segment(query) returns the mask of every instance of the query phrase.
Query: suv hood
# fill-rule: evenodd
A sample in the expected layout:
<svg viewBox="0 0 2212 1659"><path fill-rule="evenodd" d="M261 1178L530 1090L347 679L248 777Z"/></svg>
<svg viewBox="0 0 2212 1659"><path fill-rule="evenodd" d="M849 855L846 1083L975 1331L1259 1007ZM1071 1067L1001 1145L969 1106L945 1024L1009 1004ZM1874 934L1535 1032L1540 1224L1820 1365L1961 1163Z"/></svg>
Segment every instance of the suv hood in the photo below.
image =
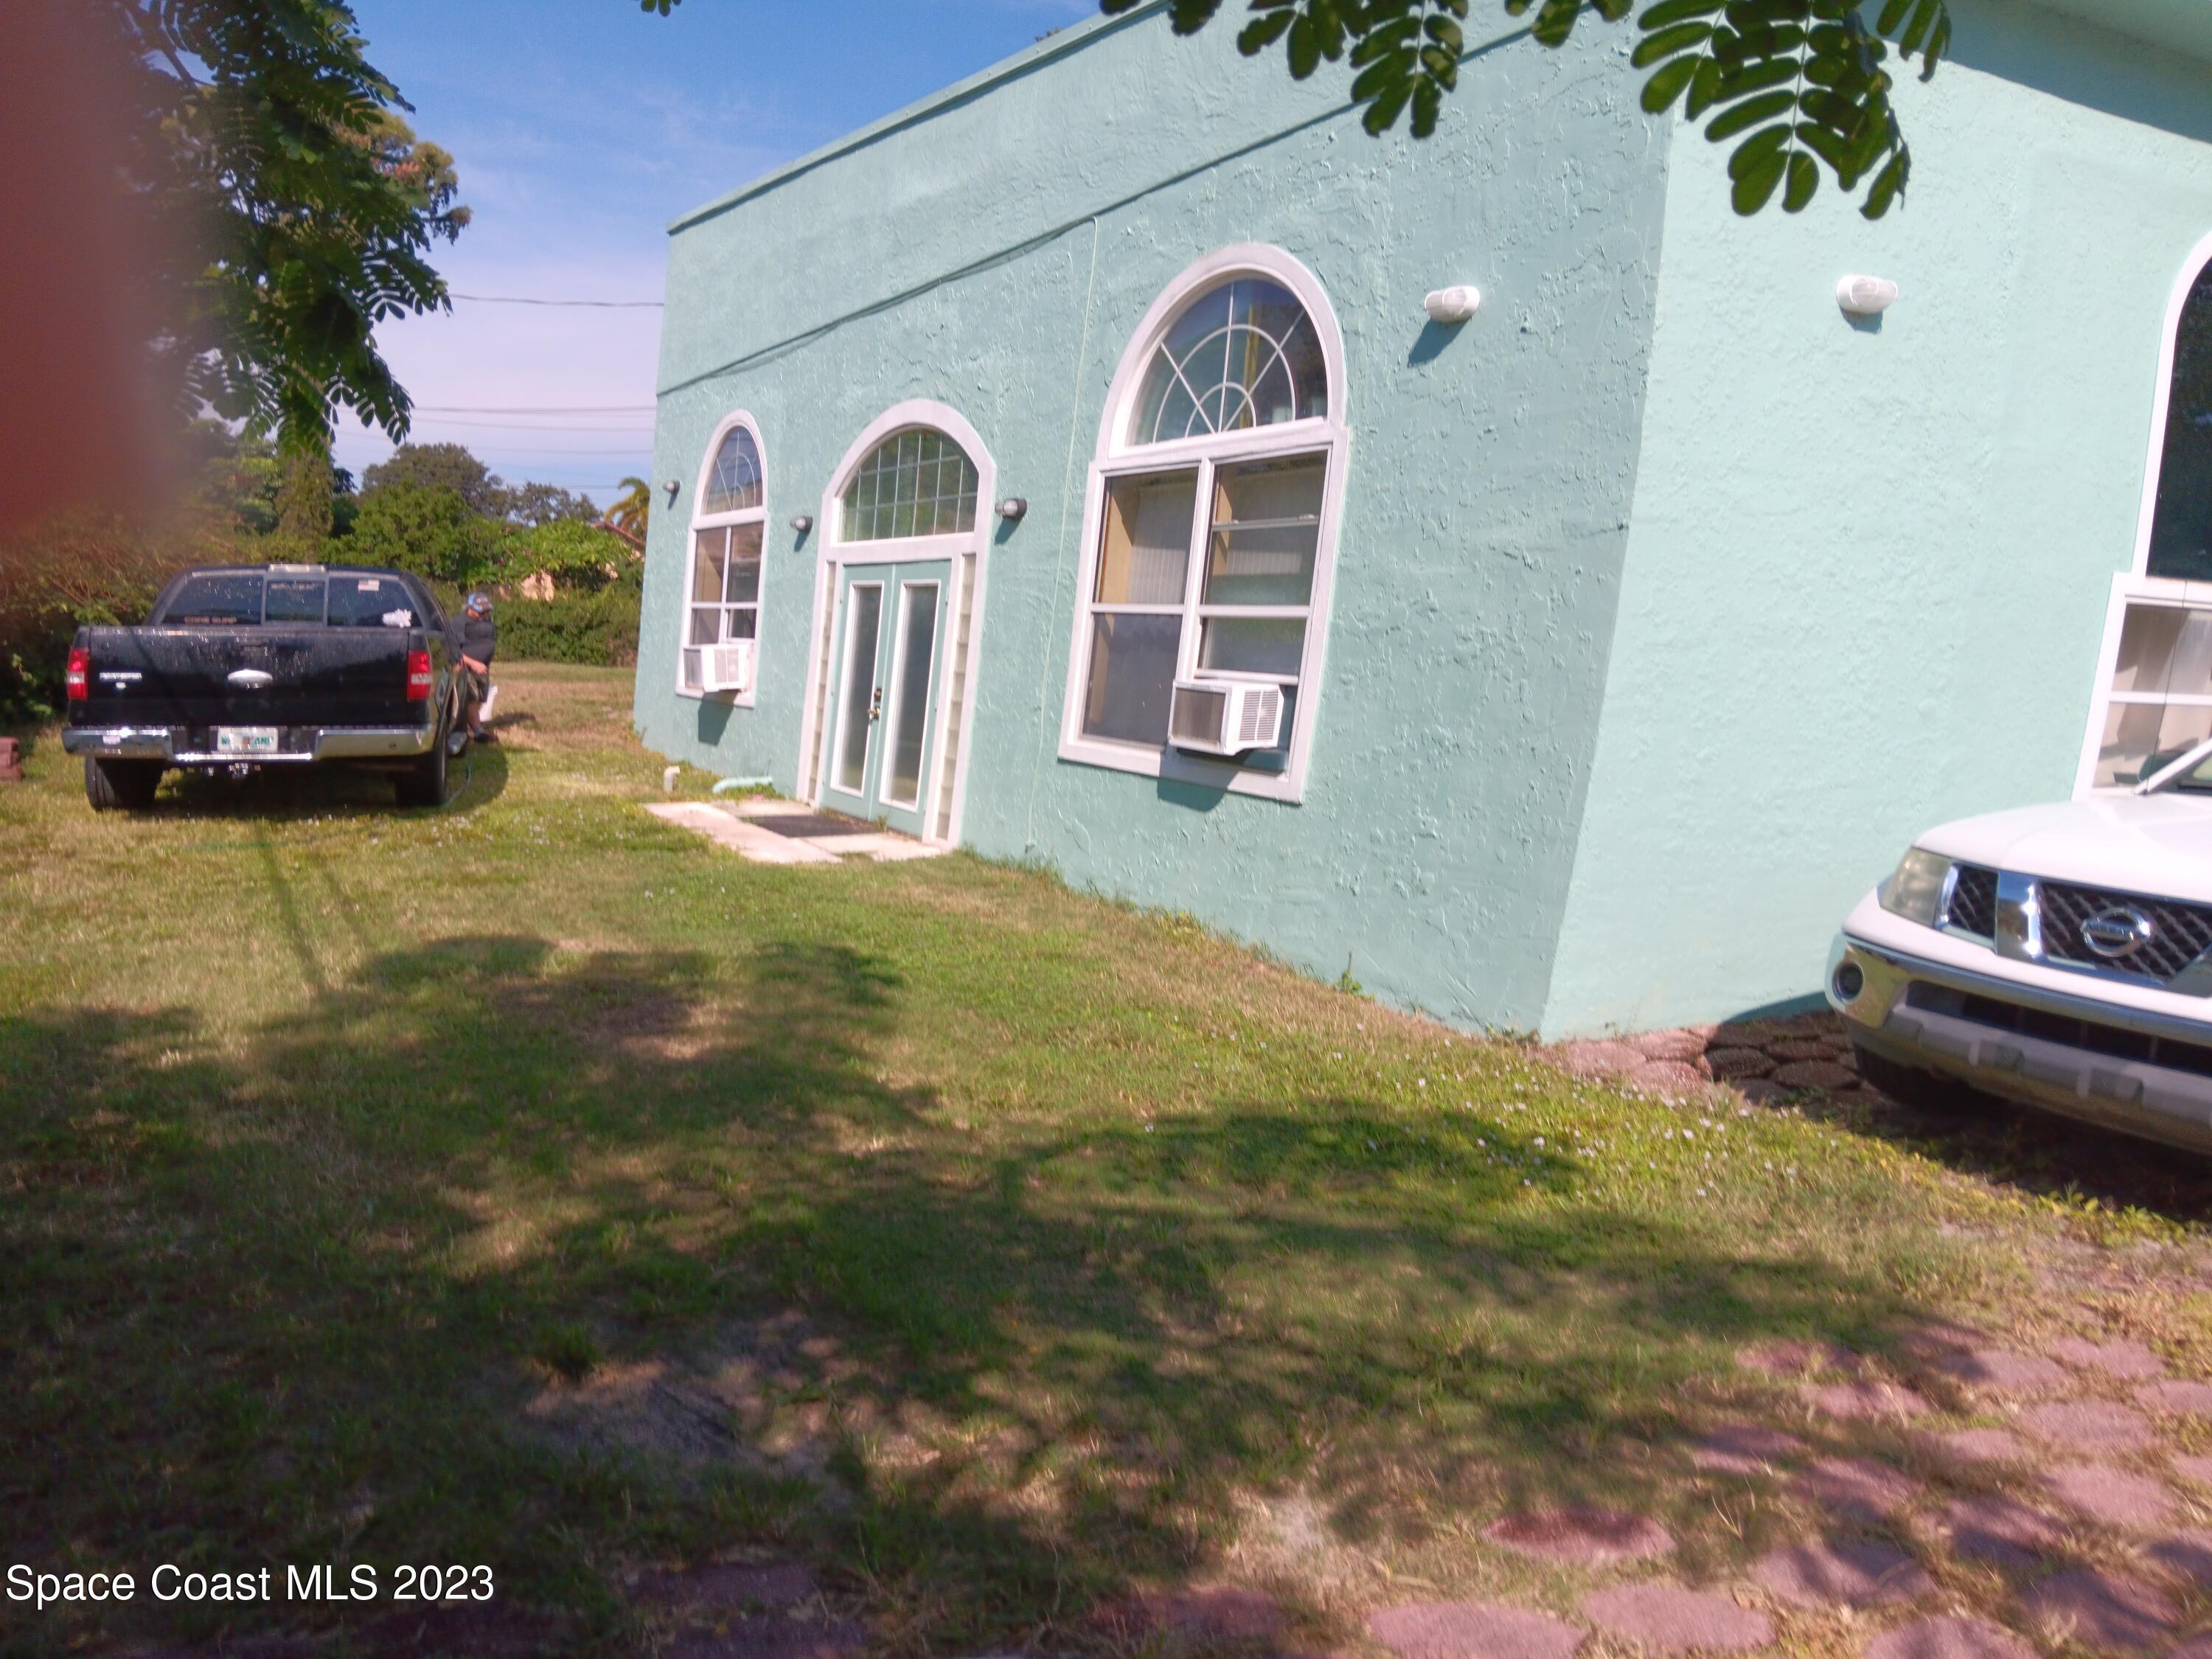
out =
<svg viewBox="0 0 2212 1659"><path fill-rule="evenodd" d="M2212 903L2212 798L2166 793L2149 796L2117 795L1999 812L1949 823L1917 838L1916 845L1956 860L2070 883Z"/></svg>

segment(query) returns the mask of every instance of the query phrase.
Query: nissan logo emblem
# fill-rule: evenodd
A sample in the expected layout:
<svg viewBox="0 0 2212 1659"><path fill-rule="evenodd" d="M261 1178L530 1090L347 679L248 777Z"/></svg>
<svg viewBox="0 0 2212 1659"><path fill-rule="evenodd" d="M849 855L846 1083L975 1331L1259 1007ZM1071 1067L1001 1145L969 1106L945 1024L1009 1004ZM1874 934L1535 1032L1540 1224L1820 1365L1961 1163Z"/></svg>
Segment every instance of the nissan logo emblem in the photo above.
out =
<svg viewBox="0 0 2212 1659"><path fill-rule="evenodd" d="M2156 929L2152 919L2134 905L2118 904L2100 910L2081 921L2080 930L2085 943L2093 952L2107 960L2119 960L2133 956L2153 939Z"/></svg>

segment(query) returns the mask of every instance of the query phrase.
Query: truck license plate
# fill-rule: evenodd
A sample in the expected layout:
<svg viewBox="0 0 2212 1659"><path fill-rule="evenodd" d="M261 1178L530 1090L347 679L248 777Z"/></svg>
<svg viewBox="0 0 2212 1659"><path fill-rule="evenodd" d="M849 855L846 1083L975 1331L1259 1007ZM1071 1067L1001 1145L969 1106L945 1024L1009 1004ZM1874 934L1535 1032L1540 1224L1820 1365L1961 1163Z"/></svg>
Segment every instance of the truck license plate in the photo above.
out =
<svg viewBox="0 0 2212 1659"><path fill-rule="evenodd" d="M279 729L265 727L216 728L216 750L218 754L250 756L273 754L279 750Z"/></svg>

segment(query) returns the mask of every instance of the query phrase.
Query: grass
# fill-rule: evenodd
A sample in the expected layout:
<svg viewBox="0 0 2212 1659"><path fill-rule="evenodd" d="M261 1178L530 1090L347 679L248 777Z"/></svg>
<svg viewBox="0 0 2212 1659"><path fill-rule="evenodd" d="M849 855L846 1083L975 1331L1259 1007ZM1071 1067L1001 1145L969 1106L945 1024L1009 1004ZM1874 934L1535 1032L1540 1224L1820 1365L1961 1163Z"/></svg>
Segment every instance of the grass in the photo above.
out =
<svg viewBox="0 0 2212 1659"><path fill-rule="evenodd" d="M1261 1587L1291 1608L1300 1639L1356 1646L1359 1609L1392 1600L1506 1595L1567 1607L1580 1580L1504 1561L1477 1534L1506 1509L1559 1501L1628 1504L1661 1516L1680 1538L1679 1571L1724 1577L1794 1524L1785 1500L1743 1504L1685 1474L1685 1442L1772 1389L1731 1364L1747 1342L1816 1335L1881 1352L1939 1313L2021 1333L2114 1328L2201 1367L2212 1358L2202 1280L2141 1276L2200 1258L2208 1183L2194 1165L2034 1125L2005 1133L1651 1100L1571 1080L1525 1047L1458 1036L1273 966L1197 927L973 859L787 869L745 865L646 816L662 765L629 735L626 674L533 666L504 675L505 732L444 812L395 812L380 781L295 778L169 787L151 815L94 818L52 734L34 734L28 781L0 799L0 1560L65 1569L490 1562L507 1604L543 1611L556 1647L647 1651L654 1631L623 1589L636 1567L751 1550L802 1557L890 1651L1096 1646L1094 1610L1139 1588L1206 1582ZM143 1601L41 1616L0 1601L0 1650L358 1626L343 1606L158 1607ZM1840 1637L1802 1620L1789 1639L1808 1654Z"/></svg>

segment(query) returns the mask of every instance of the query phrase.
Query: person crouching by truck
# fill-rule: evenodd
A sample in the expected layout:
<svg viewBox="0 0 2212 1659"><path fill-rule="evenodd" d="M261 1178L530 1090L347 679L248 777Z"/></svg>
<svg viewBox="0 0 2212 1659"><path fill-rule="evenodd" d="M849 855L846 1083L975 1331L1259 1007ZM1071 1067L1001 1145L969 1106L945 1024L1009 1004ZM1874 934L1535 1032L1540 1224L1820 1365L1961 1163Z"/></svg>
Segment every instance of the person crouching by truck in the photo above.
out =
<svg viewBox="0 0 2212 1659"><path fill-rule="evenodd" d="M480 713L489 689L489 677L497 643L497 631L489 596L480 592L471 593L466 599L459 631L459 655L464 675L462 696L465 719L472 740L479 744L496 744L496 736L481 724Z"/></svg>

